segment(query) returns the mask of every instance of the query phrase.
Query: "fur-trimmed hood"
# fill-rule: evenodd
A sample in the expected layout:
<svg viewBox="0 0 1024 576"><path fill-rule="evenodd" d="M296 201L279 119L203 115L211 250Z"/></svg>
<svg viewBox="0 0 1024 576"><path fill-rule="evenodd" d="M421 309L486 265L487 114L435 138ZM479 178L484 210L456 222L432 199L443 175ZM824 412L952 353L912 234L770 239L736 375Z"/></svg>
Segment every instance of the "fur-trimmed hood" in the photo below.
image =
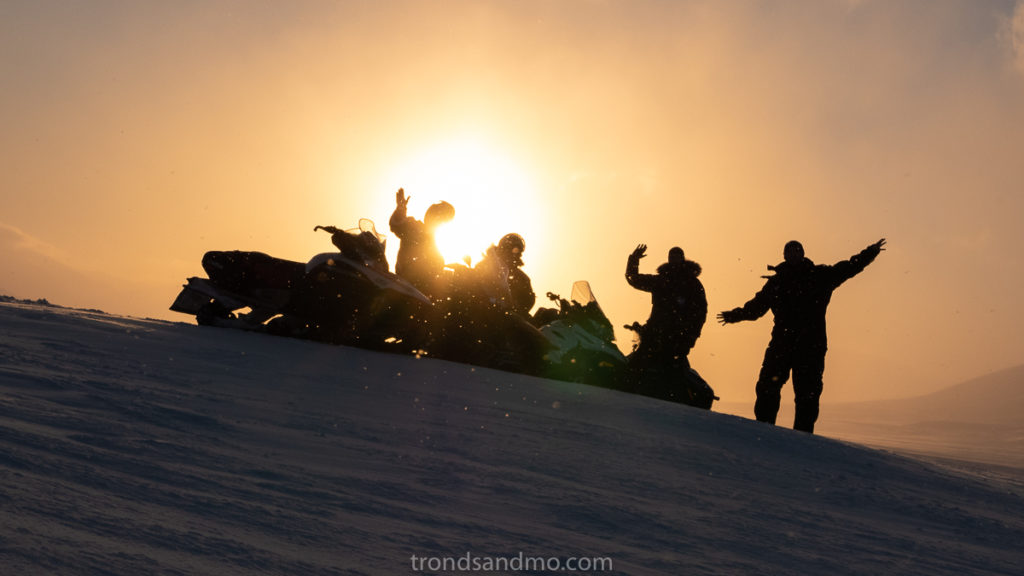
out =
<svg viewBox="0 0 1024 576"><path fill-rule="evenodd" d="M702 268L697 262L689 260L685 260L682 262L667 262L661 265L657 269L658 275L689 275L697 278L702 273Z"/></svg>

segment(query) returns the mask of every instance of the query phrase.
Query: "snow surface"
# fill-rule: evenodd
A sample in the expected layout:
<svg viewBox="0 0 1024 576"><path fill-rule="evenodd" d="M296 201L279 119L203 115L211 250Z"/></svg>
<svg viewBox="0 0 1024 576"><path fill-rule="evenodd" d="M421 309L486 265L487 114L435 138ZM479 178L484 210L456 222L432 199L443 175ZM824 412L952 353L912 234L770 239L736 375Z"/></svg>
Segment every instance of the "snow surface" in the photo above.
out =
<svg viewBox="0 0 1024 576"><path fill-rule="evenodd" d="M0 303L0 574L295 574L416 574L410 558L477 557L611 558L615 570L582 574L1003 574L1024 575L1024 474L1020 469L939 463L604 389L539 379L436 360L406 357L227 330L15 302Z"/></svg>

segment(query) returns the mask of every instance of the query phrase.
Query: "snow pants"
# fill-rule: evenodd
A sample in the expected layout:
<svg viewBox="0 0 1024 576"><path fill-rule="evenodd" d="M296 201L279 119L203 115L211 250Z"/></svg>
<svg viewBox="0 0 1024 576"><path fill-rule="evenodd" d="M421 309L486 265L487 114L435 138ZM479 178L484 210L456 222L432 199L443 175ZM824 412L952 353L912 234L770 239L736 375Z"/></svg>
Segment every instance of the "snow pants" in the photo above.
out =
<svg viewBox="0 0 1024 576"><path fill-rule="evenodd" d="M794 342L784 338L773 337L766 351L756 387L755 415L757 420L774 424L780 407L781 391L792 372L795 401L795 410L794 429L812 433L819 413L819 402L823 387L824 362L828 344L823 339L806 342Z"/></svg>

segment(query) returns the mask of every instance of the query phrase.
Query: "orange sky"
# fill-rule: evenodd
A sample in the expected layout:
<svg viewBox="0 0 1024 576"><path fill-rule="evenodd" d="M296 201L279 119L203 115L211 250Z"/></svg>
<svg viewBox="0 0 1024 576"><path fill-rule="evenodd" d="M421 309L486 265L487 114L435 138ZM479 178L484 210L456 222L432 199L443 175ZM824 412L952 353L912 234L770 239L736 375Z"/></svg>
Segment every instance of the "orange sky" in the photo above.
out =
<svg viewBox="0 0 1024 576"><path fill-rule="evenodd" d="M185 277L200 274L199 257L208 249L255 249L298 261L332 247L315 224L355 225L359 217L373 218L385 234L396 188L405 186L415 215L440 198L455 203L460 232L472 238L460 252L475 255L509 230L527 237L526 268L537 291L568 294L573 280L588 279L615 326L647 318L650 298L627 287L623 277L626 255L641 241L651 247L642 269L651 272L674 244L702 265L712 314L691 360L725 401L750 399L772 319L726 327L713 323L714 312L743 304L762 284L765 265L779 262L784 242L799 238L814 261L831 264L886 236L890 247L868 270L839 289L831 307L825 402L914 395L1024 361L1021 346L1024 228L1024 4L1006 1L665 2L661 1L411 2L6 2L0 3L0 120L0 293L126 314L187 320L166 310Z"/></svg>

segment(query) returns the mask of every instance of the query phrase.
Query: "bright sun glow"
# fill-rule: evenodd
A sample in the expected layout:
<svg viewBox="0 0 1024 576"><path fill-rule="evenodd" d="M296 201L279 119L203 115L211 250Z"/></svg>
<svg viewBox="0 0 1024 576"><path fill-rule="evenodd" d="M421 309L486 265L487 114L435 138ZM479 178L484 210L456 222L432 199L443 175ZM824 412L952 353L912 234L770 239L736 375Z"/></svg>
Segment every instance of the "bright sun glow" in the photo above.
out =
<svg viewBox="0 0 1024 576"><path fill-rule="evenodd" d="M448 263L458 262L468 255L475 264L489 245L496 243L505 233L516 232L525 237L527 249L524 259L529 267L531 246L540 246L542 230L534 228L538 207L532 185L522 168L477 140L461 140L434 145L400 164L388 177L394 189L402 186L410 198L409 215L421 219L428 206L443 199L455 206L455 219L438 230L438 245Z"/></svg>

